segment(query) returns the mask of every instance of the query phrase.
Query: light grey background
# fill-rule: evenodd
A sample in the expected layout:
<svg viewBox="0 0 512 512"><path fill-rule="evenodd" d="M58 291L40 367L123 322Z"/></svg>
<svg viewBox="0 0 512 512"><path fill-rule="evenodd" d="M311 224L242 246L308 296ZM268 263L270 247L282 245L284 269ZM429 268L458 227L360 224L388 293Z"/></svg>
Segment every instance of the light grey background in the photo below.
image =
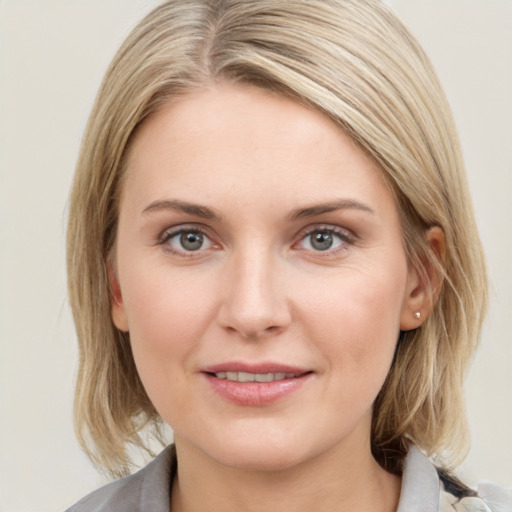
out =
<svg viewBox="0 0 512 512"><path fill-rule="evenodd" d="M0 0L0 512L21 512L61 510L104 481L97 475L80 451L74 438L72 422L72 389L76 366L76 341L66 297L64 254L66 202L81 135L101 77L113 54L132 26L158 1L149 0ZM420 39L434 61L451 102L458 123L480 228L487 253L493 287L491 310L484 331L481 350L468 379L467 394L473 441L469 456L460 473L471 482L485 478L512 487L512 400L512 336L509 329L512 319L512 136L512 0L395 0L391 3Z"/></svg>

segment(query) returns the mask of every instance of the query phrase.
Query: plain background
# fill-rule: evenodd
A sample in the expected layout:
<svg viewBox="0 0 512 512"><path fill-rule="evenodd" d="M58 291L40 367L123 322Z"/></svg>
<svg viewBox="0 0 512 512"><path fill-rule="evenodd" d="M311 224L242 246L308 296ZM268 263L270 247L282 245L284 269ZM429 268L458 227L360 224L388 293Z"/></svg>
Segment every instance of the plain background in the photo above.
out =
<svg viewBox="0 0 512 512"><path fill-rule="evenodd" d="M0 512L60 511L106 480L99 477L76 445L72 424L72 390L76 368L76 341L66 297L64 246L67 197L82 132L101 77L113 54L134 24L158 2L145 0L0 0ZM492 301L480 352L467 381L468 408L473 440L471 452L459 473L470 482L486 479L512 487L512 402L512 336L509 329L512 319L512 138L512 0L395 0L390 2L424 45L437 68L453 108L464 149L477 216L487 254L492 283Z"/></svg>

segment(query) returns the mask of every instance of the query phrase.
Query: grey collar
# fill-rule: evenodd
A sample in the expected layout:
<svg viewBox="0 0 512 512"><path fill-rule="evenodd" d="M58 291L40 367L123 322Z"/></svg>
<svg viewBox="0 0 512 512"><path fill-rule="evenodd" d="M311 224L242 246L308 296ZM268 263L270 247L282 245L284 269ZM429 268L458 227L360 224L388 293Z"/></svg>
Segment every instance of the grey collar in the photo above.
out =
<svg viewBox="0 0 512 512"><path fill-rule="evenodd" d="M439 508L440 484L439 478L436 469L429 459L424 455L420 451L417 447L411 446L406 457L402 479L401 495L397 512L437 512Z"/></svg>

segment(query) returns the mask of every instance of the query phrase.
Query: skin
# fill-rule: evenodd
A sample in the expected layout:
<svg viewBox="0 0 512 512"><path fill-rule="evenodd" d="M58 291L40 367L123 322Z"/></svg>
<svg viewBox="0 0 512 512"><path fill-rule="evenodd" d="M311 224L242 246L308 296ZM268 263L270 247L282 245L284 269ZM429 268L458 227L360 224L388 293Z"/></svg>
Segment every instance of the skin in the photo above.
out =
<svg viewBox="0 0 512 512"><path fill-rule="evenodd" d="M179 462L178 475L174 482L172 511L181 511L218 510L317 510L391 511L397 508L400 479L383 471L370 453L371 407L389 371L400 329L415 329L428 313L429 303L423 283L407 264L397 206L375 163L325 116L289 100L252 87L222 83L193 92L159 111L141 126L132 144L122 196L113 277L113 321L119 329L129 332L136 365L149 396L159 413L174 430ZM287 363L310 372L299 389L271 403L258 406L237 404L214 391L203 371L206 367L231 361ZM197 251L183 247L181 232L203 235ZM332 247L319 251L311 234L332 238ZM432 245L442 245L440 231L429 231Z"/></svg>

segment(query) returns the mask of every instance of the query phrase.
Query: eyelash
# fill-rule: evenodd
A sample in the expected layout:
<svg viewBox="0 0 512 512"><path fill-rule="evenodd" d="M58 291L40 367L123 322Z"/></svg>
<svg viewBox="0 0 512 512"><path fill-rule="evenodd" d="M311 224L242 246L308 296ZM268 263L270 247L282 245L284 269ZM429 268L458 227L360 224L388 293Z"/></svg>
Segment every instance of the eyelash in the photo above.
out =
<svg viewBox="0 0 512 512"><path fill-rule="evenodd" d="M203 226L197 226L191 225L168 229L159 237L158 244L164 247L167 252L182 257L198 257L204 251L211 248L219 248L220 245L214 243ZM335 247L322 250L311 248L305 248L304 250L321 257L327 257L336 255L340 250L346 250L347 246L355 243L356 239L354 235L348 230L330 225L318 225L307 227L300 232L298 236L298 241L291 246L295 248L316 233L330 236L339 239L339 244ZM170 244L171 240L185 234L195 234L200 236L204 241L208 241L209 245L205 248L201 247L197 250L177 249Z"/></svg>
<svg viewBox="0 0 512 512"><path fill-rule="evenodd" d="M219 246L213 242L206 232L203 226L192 226L182 226L178 228L173 228L165 230L159 238L158 244L164 247L166 251L170 252L171 254L183 257L198 257L205 249L202 247L195 251L194 250L178 249L174 248L170 243L172 239L187 234L194 234L199 235L205 240L209 241L210 245L207 248Z"/></svg>
<svg viewBox="0 0 512 512"><path fill-rule="evenodd" d="M315 233L332 236L338 238L339 244L333 248L327 248L326 250L304 249L309 252L314 253L316 257L331 257L337 255L339 251L347 250L347 245L351 245L355 243L356 239L354 235L350 231L331 225L317 225L315 226L310 226L304 229L299 235L299 240L293 245L295 246L303 242L309 238L311 243L311 238Z"/></svg>

